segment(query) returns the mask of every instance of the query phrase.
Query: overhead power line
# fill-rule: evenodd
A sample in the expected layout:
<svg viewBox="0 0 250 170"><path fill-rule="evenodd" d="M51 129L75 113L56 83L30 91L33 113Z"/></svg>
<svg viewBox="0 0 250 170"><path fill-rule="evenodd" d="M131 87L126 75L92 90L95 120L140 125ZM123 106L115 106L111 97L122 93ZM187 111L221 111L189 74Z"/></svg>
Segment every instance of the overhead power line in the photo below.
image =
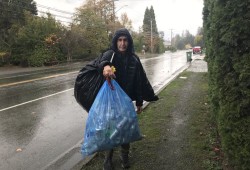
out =
<svg viewBox="0 0 250 170"><path fill-rule="evenodd" d="M65 11L58 9L46 6L38 4L36 5L39 7L44 8L50 10L51 10L62 13L72 15L75 13Z"/></svg>
<svg viewBox="0 0 250 170"><path fill-rule="evenodd" d="M54 14L52 13L39 10L36 10L40 13L41 13L45 14L50 13L52 16L66 19L72 20L73 19L67 16L64 16L56 14ZM20 8L27 10L31 10L30 9L21 5L11 3L13 4L11 5L13 5ZM19 14L14 12L16 11L12 11L8 10L8 11L13 13L14 14ZM6 9L1 9L4 10L6 11ZM4 2L2 3L6 3L8 2ZM72 15L74 14L72 13L71 13ZM58 11L60 11L59 9Z"/></svg>
<svg viewBox="0 0 250 170"><path fill-rule="evenodd" d="M73 15L74 13L68 11L62 10L55 8L51 7L36 3L36 6L39 7L54 11L67 14ZM30 3L24 2L20 0L16 2L19 2L17 3L13 3L12 1L6 2L1 2L9 5L16 5L14 6L24 7L19 5L24 4L30 5Z"/></svg>
<svg viewBox="0 0 250 170"><path fill-rule="evenodd" d="M18 19L16 20L20 19L24 19L24 16L20 15L19 13L15 12L12 11L7 9L3 9L2 11L12 12L10 13L14 14L12 16L8 16L8 18L13 19ZM90 23L84 23L84 27L88 29L89 28L93 29L94 28L99 28L103 26L104 25L96 24L94 25ZM60 19L55 18L55 21L58 21L63 23L72 24L72 22L67 21ZM66 27L70 27L71 26L63 25ZM0 18L5 18L1 16L0 16ZM80 20L74 20L77 21L82 21ZM45 11L44 13L46 13ZM63 18L65 18L64 16Z"/></svg>
<svg viewBox="0 0 250 170"><path fill-rule="evenodd" d="M37 12L40 13L45 14L49 13L50 14L54 17L55 17L55 20L65 23L72 24L73 21L72 20L76 21L80 21L82 20L78 20L68 17L70 16L63 16L58 14L52 13L53 12L61 13L69 15L74 15L74 13L62 10L39 4L36 3L36 6L41 8L51 10L52 12L47 12L37 9ZM6 2L1 2L7 4L10 6L10 5L14 5L15 6L26 10L30 10L30 8L24 7L23 3L24 4L30 5L30 3L24 2L23 2L19 0L20 1L16 1L20 3L13 3L12 1ZM8 11L11 12L16 15L20 15L15 11ZM72 21L72 22L61 20L62 19L67 19ZM93 28L91 23L86 26L91 26L89 27ZM4 10L6 11L6 9L1 9ZM16 19L16 17L11 17L14 18Z"/></svg>
<svg viewBox="0 0 250 170"><path fill-rule="evenodd" d="M50 13L51 15L62 18L67 19L73 20L71 19L73 18L63 16L61 15L54 14ZM48 14L48 12L40 11L39 12L41 13Z"/></svg>
<svg viewBox="0 0 250 170"><path fill-rule="evenodd" d="M2 11L12 12L13 15L12 16L8 16L8 18L15 19L25 19L23 15L22 17L19 13L16 13L10 10L4 9ZM59 19L54 19L57 21L64 22L65 23L72 24L72 22L66 21ZM69 19L71 19L66 17L61 16L62 18ZM0 18L6 18L1 16L0 16ZM40 11L43 13L47 13L48 12L44 12ZM55 16L53 14L50 15ZM56 16L58 16L61 17L59 15Z"/></svg>

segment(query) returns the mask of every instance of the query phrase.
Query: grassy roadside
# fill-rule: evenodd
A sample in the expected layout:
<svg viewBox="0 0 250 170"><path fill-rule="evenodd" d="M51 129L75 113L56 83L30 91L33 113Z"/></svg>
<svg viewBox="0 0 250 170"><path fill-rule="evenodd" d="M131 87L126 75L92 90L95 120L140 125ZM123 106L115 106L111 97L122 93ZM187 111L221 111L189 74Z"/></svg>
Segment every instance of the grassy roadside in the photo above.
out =
<svg viewBox="0 0 250 170"><path fill-rule="evenodd" d="M162 170L167 169L172 170L184 170L221 169L221 159L219 142L218 142L216 134L216 128L213 123L213 119L209 110L207 74L203 73L184 72L172 82L159 94L160 100L154 103L152 103L138 116L141 132L146 137L142 140L131 144L131 170L145 170L149 169ZM101 152L96 155L96 157L86 165L81 168L85 170L102 169L104 154ZM116 169L120 169L119 152L119 148L117 148L115 152L113 162Z"/></svg>

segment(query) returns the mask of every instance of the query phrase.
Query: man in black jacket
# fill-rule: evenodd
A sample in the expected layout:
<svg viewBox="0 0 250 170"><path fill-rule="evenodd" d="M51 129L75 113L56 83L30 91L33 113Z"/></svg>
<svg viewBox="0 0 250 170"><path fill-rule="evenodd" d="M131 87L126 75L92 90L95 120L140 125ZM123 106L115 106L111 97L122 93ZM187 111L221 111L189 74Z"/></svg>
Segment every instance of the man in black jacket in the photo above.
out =
<svg viewBox="0 0 250 170"><path fill-rule="evenodd" d="M138 57L135 55L134 50L133 41L131 36L128 30L124 28L117 30L112 40L111 49L112 52L108 51L104 53L99 66L99 69L102 70L103 74L106 78L115 78L115 79L121 87L132 100L136 101L137 113L139 114L142 110L143 100L150 101L155 101L159 99L154 93L153 89L148 80L145 72ZM128 143L121 145L121 159L123 168L130 168L128 156L130 144ZM112 160L113 150L109 150L111 151L107 151L103 169L108 170L113 169ZM110 66L114 66L116 70L115 74Z"/></svg>

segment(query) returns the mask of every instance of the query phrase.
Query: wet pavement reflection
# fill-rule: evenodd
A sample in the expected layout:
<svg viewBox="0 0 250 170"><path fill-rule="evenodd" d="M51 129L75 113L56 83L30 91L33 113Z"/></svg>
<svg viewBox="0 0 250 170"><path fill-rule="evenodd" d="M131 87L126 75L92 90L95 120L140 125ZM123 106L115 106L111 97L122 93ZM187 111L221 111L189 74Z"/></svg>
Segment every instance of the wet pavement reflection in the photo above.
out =
<svg viewBox="0 0 250 170"><path fill-rule="evenodd" d="M180 52L163 54L156 58L154 58L142 60L142 63L147 74L149 80L153 86L157 84L161 81L168 78L180 68L186 64L186 59L183 51Z"/></svg>

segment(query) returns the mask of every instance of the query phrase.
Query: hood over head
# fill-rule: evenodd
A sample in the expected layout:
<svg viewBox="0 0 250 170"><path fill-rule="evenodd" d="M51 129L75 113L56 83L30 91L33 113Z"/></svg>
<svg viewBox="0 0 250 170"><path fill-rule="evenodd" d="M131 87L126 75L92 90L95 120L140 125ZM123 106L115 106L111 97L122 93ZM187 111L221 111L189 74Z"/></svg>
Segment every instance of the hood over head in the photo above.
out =
<svg viewBox="0 0 250 170"><path fill-rule="evenodd" d="M127 53L132 53L130 54L134 53L134 49L133 40L129 32L126 28L123 28L119 29L116 31L112 40L111 49L115 51L116 52L118 52L117 45L117 41L120 36L126 36L128 40L128 46Z"/></svg>

